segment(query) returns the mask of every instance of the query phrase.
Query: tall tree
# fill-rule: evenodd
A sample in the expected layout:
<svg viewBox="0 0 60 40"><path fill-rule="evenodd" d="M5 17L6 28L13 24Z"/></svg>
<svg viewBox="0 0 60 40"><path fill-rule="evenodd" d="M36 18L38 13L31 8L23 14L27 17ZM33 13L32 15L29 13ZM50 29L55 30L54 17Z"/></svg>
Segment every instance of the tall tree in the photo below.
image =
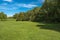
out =
<svg viewBox="0 0 60 40"><path fill-rule="evenodd" d="M60 0L46 0L43 6L42 7L43 11L44 9L46 14L46 19L48 22L52 22L52 21L56 22L59 21L60 23L59 19L60 21L60 15L59 17L60 13L58 12L58 8L60 10L59 6L60 7L58 4L60 4L60 2L57 2ZM57 19L58 19L58 20L57 21Z"/></svg>
<svg viewBox="0 0 60 40"><path fill-rule="evenodd" d="M13 16L14 20L15 19L18 17L18 13L15 13Z"/></svg>
<svg viewBox="0 0 60 40"><path fill-rule="evenodd" d="M23 21L25 16L24 17L24 12L20 12L18 15L17 19L15 20L18 21Z"/></svg>
<svg viewBox="0 0 60 40"><path fill-rule="evenodd" d="M5 12L0 12L0 17L1 21L3 21L7 19L7 15L5 14L3 13Z"/></svg>

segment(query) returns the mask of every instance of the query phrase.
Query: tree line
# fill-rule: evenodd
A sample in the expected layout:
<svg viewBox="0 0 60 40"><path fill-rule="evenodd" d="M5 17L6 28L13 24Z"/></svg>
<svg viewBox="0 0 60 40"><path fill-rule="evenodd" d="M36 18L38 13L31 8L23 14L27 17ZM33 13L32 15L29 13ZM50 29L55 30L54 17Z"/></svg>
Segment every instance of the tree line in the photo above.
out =
<svg viewBox="0 0 60 40"><path fill-rule="evenodd" d="M40 22L60 22L60 0L45 0L45 1L42 6L43 7L35 7L34 9L30 10L26 11L28 12L23 12L17 13L13 15L13 18L17 20L15 21L27 21Z"/></svg>
<svg viewBox="0 0 60 40"><path fill-rule="evenodd" d="M60 1L59 3L60 0L45 0L45 1L42 6L43 7L37 7L32 10L30 10L26 12L20 12L19 14L15 14L13 17L17 20L15 21L29 21L42 22L60 22Z"/></svg>

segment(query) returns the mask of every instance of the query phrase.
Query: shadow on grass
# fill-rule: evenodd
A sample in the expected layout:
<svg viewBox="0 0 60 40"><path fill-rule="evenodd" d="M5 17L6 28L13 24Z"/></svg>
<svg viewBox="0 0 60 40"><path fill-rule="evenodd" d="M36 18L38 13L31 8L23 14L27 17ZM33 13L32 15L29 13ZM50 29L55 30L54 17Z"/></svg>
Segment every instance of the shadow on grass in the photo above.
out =
<svg viewBox="0 0 60 40"><path fill-rule="evenodd" d="M44 25L37 25L37 27L39 27L41 29L45 29L52 30L60 32L60 24L46 24Z"/></svg>

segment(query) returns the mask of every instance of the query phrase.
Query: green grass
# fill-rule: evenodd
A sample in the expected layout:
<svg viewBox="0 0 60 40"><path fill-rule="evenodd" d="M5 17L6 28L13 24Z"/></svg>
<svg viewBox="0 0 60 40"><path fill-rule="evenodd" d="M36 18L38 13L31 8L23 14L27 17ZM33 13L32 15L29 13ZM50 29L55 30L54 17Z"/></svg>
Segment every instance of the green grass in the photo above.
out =
<svg viewBox="0 0 60 40"><path fill-rule="evenodd" d="M60 24L46 24L33 22L29 22L23 21L24 22L20 21L22 22L17 21L19 22L13 21L0 21L0 40L60 40L60 32L59 28Z"/></svg>

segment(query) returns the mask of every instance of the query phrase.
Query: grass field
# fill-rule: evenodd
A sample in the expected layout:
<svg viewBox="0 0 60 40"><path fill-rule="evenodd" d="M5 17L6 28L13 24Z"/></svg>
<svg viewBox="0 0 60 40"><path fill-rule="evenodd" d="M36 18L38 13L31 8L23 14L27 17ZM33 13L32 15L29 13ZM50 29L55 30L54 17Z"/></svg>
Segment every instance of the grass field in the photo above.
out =
<svg viewBox="0 0 60 40"><path fill-rule="evenodd" d="M22 21L24 22L20 21L22 22L17 21L19 22L13 21L0 21L0 40L60 40L60 31L59 27L60 29L60 24L46 24L42 23L30 22Z"/></svg>

